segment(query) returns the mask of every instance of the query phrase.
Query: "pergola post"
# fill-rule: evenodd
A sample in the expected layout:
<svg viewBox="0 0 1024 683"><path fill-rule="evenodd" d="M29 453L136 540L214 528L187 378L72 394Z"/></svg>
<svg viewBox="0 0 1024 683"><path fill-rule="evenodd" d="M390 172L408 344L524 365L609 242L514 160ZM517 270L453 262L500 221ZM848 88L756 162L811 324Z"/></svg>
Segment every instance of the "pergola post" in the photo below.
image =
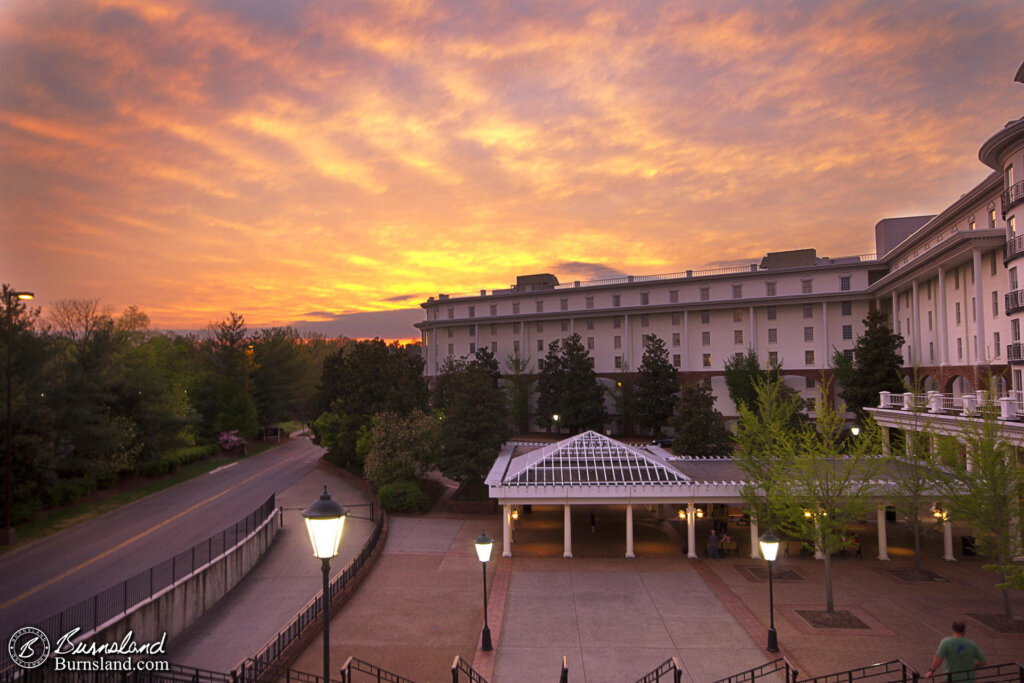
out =
<svg viewBox="0 0 1024 683"><path fill-rule="evenodd" d="M752 518L750 520L750 543L751 547L750 554L750 559L760 559L759 546L758 540L759 536L758 529L758 525L756 519Z"/></svg>
<svg viewBox="0 0 1024 683"><path fill-rule="evenodd" d="M512 506L507 503L504 507L504 512L505 522L503 526L503 557L511 557L512 518Z"/></svg>
<svg viewBox="0 0 1024 683"><path fill-rule="evenodd" d="M564 519L563 523L564 527L564 550L563 557L568 558L572 558L572 543L571 520L571 508L569 504L564 504Z"/></svg>
<svg viewBox="0 0 1024 683"><path fill-rule="evenodd" d="M886 511L884 505L879 505L877 509L877 527L878 543L879 547L877 559L881 561L888 561L889 557L887 551L886 518Z"/></svg>
<svg viewBox="0 0 1024 683"><path fill-rule="evenodd" d="M688 503L687 512L687 529L688 547L687 558L697 559L696 548L695 519L696 508L694 503Z"/></svg>
<svg viewBox="0 0 1024 683"><path fill-rule="evenodd" d="M635 558L634 552L633 521L633 506L631 503L627 503L626 508L626 549L625 558Z"/></svg>
<svg viewBox="0 0 1024 683"><path fill-rule="evenodd" d="M953 551L953 545L952 524L948 519L943 522L944 553L943 560L953 562L951 561L956 561Z"/></svg>

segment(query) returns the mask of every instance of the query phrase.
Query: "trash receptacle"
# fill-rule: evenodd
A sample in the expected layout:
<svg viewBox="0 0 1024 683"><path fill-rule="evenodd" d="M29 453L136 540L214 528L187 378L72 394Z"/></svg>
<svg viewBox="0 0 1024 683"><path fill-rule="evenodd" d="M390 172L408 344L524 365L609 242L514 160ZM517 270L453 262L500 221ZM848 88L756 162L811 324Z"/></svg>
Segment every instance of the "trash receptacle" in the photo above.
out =
<svg viewBox="0 0 1024 683"><path fill-rule="evenodd" d="M885 518L887 522L896 522L896 509L892 506L887 506L885 509Z"/></svg>
<svg viewBox="0 0 1024 683"><path fill-rule="evenodd" d="M962 552L962 556L976 556L975 545L975 537L971 536L961 536Z"/></svg>

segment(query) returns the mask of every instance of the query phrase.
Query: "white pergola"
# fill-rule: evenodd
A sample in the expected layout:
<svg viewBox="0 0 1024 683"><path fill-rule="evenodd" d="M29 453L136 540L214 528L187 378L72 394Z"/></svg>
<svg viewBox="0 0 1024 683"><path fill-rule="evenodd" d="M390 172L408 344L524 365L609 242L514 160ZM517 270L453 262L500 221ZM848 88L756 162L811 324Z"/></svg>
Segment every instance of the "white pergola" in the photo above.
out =
<svg viewBox="0 0 1024 683"><path fill-rule="evenodd" d="M572 505L624 505L626 510L626 558L633 558L633 504L687 506L688 557L696 558L696 505L712 504L742 505L743 474L729 458L702 458L674 457L657 447L634 447L593 431L588 431L516 456L517 443L506 444L485 480L491 496L503 506L503 556L511 558L513 510L522 505L563 505L564 557L572 558L572 540L570 514ZM888 560L884 505L881 500L877 512L879 560ZM758 558L758 529L755 519L750 523L751 557ZM944 525L945 543L944 559L953 560L951 524Z"/></svg>

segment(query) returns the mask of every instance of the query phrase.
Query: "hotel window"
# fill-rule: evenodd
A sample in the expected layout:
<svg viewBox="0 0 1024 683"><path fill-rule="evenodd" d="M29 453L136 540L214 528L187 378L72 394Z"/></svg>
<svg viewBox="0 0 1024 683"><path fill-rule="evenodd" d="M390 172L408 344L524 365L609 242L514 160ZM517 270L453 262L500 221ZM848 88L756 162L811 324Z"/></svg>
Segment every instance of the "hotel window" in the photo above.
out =
<svg viewBox="0 0 1024 683"><path fill-rule="evenodd" d="M777 328L768 328L768 343L777 343L778 339L777 338Z"/></svg>
<svg viewBox="0 0 1024 683"><path fill-rule="evenodd" d="M804 327L804 342L810 342L814 341L814 327Z"/></svg>
<svg viewBox="0 0 1024 683"><path fill-rule="evenodd" d="M910 317L906 318L906 328L908 336L912 333L911 321Z"/></svg>
<svg viewBox="0 0 1024 683"><path fill-rule="evenodd" d="M537 323L536 321L536 331L541 334L544 330L544 324L542 321L538 321Z"/></svg>
<svg viewBox="0 0 1024 683"><path fill-rule="evenodd" d="M706 310L701 310L701 324L710 324L710 311Z"/></svg>
<svg viewBox="0 0 1024 683"><path fill-rule="evenodd" d="M1018 280L1017 269L1018 268L1014 267L1009 270L1009 282L1011 291L1017 290L1018 286Z"/></svg>
<svg viewBox="0 0 1024 683"><path fill-rule="evenodd" d="M813 389L816 387L816 383L814 379L808 376L805 380L805 389Z"/></svg>
<svg viewBox="0 0 1024 683"><path fill-rule="evenodd" d="M612 303L613 307L620 307L621 303L621 295L619 294L613 294L612 299Z"/></svg>
<svg viewBox="0 0 1024 683"><path fill-rule="evenodd" d="M852 325L842 325L842 339L847 340L853 340L853 332Z"/></svg>
<svg viewBox="0 0 1024 683"><path fill-rule="evenodd" d="M976 322L976 318L977 318L976 314L977 310L976 298L972 297L971 304L972 322Z"/></svg>
<svg viewBox="0 0 1024 683"><path fill-rule="evenodd" d="M672 346L677 347L681 345L681 337L680 333L672 333L671 342L672 340Z"/></svg>
<svg viewBox="0 0 1024 683"><path fill-rule="evenodd" d="M953 270L954 280L954 289L957 290L960 288L960 268L958 267Z"/></svg>
<svg viewBox="0 0 1024 683"><path fill-rule="evenodd" d="M491 350L492 354L497 354L498 346L498 345L497 341L492 341L491 344Z"/></svg>
<svg viewBox="0 0 1024 683"><path fill-rule="evenodd" d="M972 231L976 230L976 223L974 219L973 218L969 220L968 225L970 231Z"/></svg>
<svg viewBox="0 0 1024 683"><path fill-rule="evenodd" d="M742 284L732 284L732 299L738 299L742 298Z"/></svg>
<svg viewBox="0 0 1024 683"><path fill-rule="evenodd" d="M468 309L468 317L473 318L475 317L475 306L469 306Z"/></svg>
<svg viewBox="0 0 1024 683"><path fill-rule="evenodd" d="M814 350L805 350L805 365L814 365Z"/></svg>
<svg viewBox="0 0 1024 683"><path fill-rule="evenodd" d="M997 276L997 258L998 252L993 250L991 259L990 274L992 276Z"/></svg>
<svg viewBox="0 0 1024 683"><path fill-rule="evenodd" d="M764 284L766 284L766 296L776 296L776 281L768 281Z"/></svg>
<svg viewBox="0 0 1024 683"><path fill-rule="evenodd" d="M489 308L490 310L490 315L492 316L496 316L497 314L497 304L490 304Z"/></svg>
<svg viewBox="0 0 1024 683"><path fill-rule="evenodd" d="M963 357L962 338L957 338L957 358L962 359Z"/></svg>
<svg viewBox="0 0 1024 683"><path fill-rule="evenodd" d="M563 311L567 311L569 307L568 305L569 303L568 298L561 298L560 301L560 310Z"/></svg>
<svg viewBox="0 0 1024 683"><path fill-rule="evenodd" d="M1000 355L1000 346L1001 348L1000 339L1000 333L996 331L993 335L994 356L998 358Z"/></svg>
<svg viewBox="0 0 1024 683"><path fill-rule="evenodd" d="M518 355L520 352L520 341L518 340L513 340L513 350L515 355Z"/></svg>
<svg viewBox="0 0 1024 683"><path fill-rule="evenodd" d="M616 329L620 329L622 326L622 318L621 316L617 316L613 318L613 328Z"/></svg>
<svg viewBox="0 0 1024 683"><path fill-rule="evenodd" d="M613 337L613 349L622 349L622 337L617 335Z"/></svg>
<svg viewBox="0 0 1024 683"><path fill-rule="evenodd" d="M1011 235L1015 235L1015 216L1011 216L1007 221L1008 231Z"/></svg>
<svg viewBox="0 0 1024 683"><path fill-rule="evenodd" d="M989 228L996 228L996 212L994 208L989 210Z"/></svg>
<svg viewBox="0 0 1024 683"><path fill-rule="evenodd" d="M975 275L973 262L969 264L968 265L968 266L970 274L970 278L971 284L975 284Z"/></svg>
<svg viewBox="0 0 1024 683"><path fill-rule="evenodd" d="M743 309L735 308L733 311L733 318L734 322L743 322Z"/></svg>
<svg viewBox="0 0 1024 683"><path fill-rule="evenodd" d="M677 368L681 367L681 355L679 354L674 354L672 358L673 366Z"/></svg>
<svg viewBox="0 0 1024 683"><path fill-rule="evenodd" d="M710 288L706 286L700 287L700 301L710 301Z"/></svg>
<svg viewBox="0 0 1024 683"><path fill-rule="evenodd" d="M536 303L536 313L540 313L544 311L544 304L543 300L538 300L534 303Z"/></svg>
<svg viewBox="0 0 1024 683"><path fill-rule="evenodd" d="M815 411L816 407L816 401L815 397L809 397L805 400L806 408L809 413Z"/></svg>
<svg viewBox="0 0 1024 683"><path fill-rule="evenodd" d="M568 330L569 332L570 324L569 320L562 320L560 325L562 333L563 332L567 332Z"/></svg>
<svg viewBox="0 0 1024 683"><path fill-rule="evenodd" d="M448 313L448 318L453 320L454 316L454 308L449 308L447 309Z"/></svg>
<svg viewBox="0 0 1024 683"><path fill-rule="evenodd" d="M450 343L449 345L448 343L448 356L453 356L454 354L454 345Z"/></svg>
<svg viewBox="0 0 1024 683"><path fill-rule="evenodd" d="M594 350L595 346L595 338L593 337L588 337L587 340L587 349L590 350Z"/></svg>
<svg viewBox="0 0 1024 683"><path fill-rule="evenodd" d="M469 336L474 337L476 334L476 330L475 326L470 326L467 328L467 332Z"/></svg>
<svg viewBox="0 0 1024 683"><path fill-rule="evenodd" d="M591 332L594 328L594 320L593 318L590 318L586 319L586 329Z"/></svg>
<svg viewBox="0 0 1024 683"><path fill-rule="evenodd" d="M700 334L702 334L702 345L707 346L711 344L711 331L704 331Z"/></svg>
<svg viewBox="0 0 1024 683"><path fill-rule="evenodd" d="M671 324L675 326L679 326L681 319L681 315L678 313L671 313Z"/></svg>
<svg viewBox="0 0 1024 683"><path fill-rule="evenodd" d="M812 279L803 279L801 283L801 294L809 294L813 292L813 283Z"/></svg>
<svg viewBox="0 0 1024 683"><path fill-rule="evenodd" d="M645 314L644 314L642 315L641 316L641 328L645 328L649 327L649 315Z"/></svg>
<svg viewBox="0 0 1024 683"><path fill-rule="evenodd" d="M497 335L497 325L495 324L491 324L490 327L490 332L492 336Z"/></svg>
<svg viewBox="0 0 1024 683"><path fill-rule="evenodd" d="M648 305L649 303L649 293L647 292L641 292L640 296L641 300L641 305Z"/></svg>
<svg viewBox="0 0 1024 683"><path fill-rule="evenodd" d="M614 366L617 370L622 368L622 356L615 356L614 359Z"/></svg>
<svg viewBox="0 0 1024 683"><path fill-rule="evenodd" d="M840 291L851 291L851 276L845 275L847 276L840 276Z"/></svg>
<svg viewBox="0 0 1024 683"><path fill-rule="evenodd" d="M1020 341L1021 337L1020 332L1020 323L1019 319L1011 320L1011 337L1012 341L1016 342Z"/></svg>
<svg viewBox="0 0 1024 683"><path fill-rule="evenodd" d="M960 302L955 302L955 324L959 326L961 323L961 313Z"/></svg>
<svg viewBox="0 0 1024 683"><path fill-rule="evenodd" d="M974 335L973 338L973 344L972 344L975 356L977 359L980 355L978 351L978 342L977 335Z"/></svg>
<svg viewBox="0 0 1024 683"><path fill-rule="evenodd" d="M743 359L744 355L742 352L735 352L733 358L738 361Z"/></svg>
<svg viewBox="0 0 1024 683"><path fill-rule="evenodd" d="M702 366L706 368L711 368L711 353L706 353L702 355Z"/></svg>
<svg viewBox="0 0 1024 683"><path fill-rule="evenodd" d="M992 298L992 313L993 317L998 317L999 313L998 312L998 292L996 291L991 292Z"/></svg>
<svg viewBox="0 0 1024 683"><path fill-rule="evenodd" d="M934 362L934 342L929 341L929 357L930 361Z"/></svg>
<svg viewBox="0 0 1024 683"><path fill-rule="evenodd" d="M852 349L844 349L843 354L845 358L851 361L854 359L854 350Z"/></svg>
<svg viewBox="0 0 1024 683"><path fill-rule="evenodd" d="M734 344L743 344L743 330L734 330Z"/></svg>
<svg viewBox="0 0 1024 683"><path fill-rule="evenodd" d="M513 333L518 334L520 333L521 329L521 323L517 322L513 322Z"/></svg>
<svg viewBox="0 0 1024 683"><path fill-rule="evenodd" d="M852 315L852 301L841 301L841 315L846 316Z"/></svg>
<svg viewBox="0 0 1024 683"><path fill-rule="evenodd" d="M454 337L454 328L452 327L450 327L447 329L448 333L448 337L450 338Z"/></svg>
<svg viewBox="0 0 1024 683"><path fill-rule="evenodd" d="M777 310L775 306L770 306L766 308L767 320L777 320Z"/></svg>
<svg viewBox="0 0 1024 683"><path fill-rule="evenodd" d="M539 352L543 352L544 350L544 344L542 339L537 339L537 351Z"/></svg>
<svg viewBox="0 0 1024 683"><path fill-rule="evenodd" d="M808 319L813 318L813 304L804 304L803 307L803 318Z"/></svg>
<svg viewBox="0 0 1024 683"><path fill-rule="evenodd" d="M520 303L518 302L514 302L513 305L513 314L519 314L520 312Z"/></svg>
<svg viewBox="0 0 1024 683"><path fill-rule="evenodd" d="M778 365L778 351L769 351L768 356L769 365L774 366Z"/></svg>
<svg viewBox="0 0 1024 683"><path fill-rule="evenodd" d="M644 334L646 335L642 335L642 342L645 349L653 340L656 335L650 335Z"/></svg>
<svg viewBox="0 0 1024 683"><path fill-rule="evenodd" d="M669 303L678 303L679 299L679 292L676 288L669 291Z"/></svg>
<svg viewBox="0 0 1024 683"><path fill-rule="evenodd" d="M433 316L432 320L438 320L439 315L439 311L436 307L432 310Z"/></svg>
<svg viewBox="0 0 1024 683"><path fill-rule="evenodd" d="M587 296L585 299L585 308L588 309L593 309L594 305L594 297L592 296Z"/></svg>
<svg viewBox="0 0 1024 683"><path fill-rule="evenodd" d="M928 329L930 332L933 328L933 313L932 311L928 311Z"/></svg>

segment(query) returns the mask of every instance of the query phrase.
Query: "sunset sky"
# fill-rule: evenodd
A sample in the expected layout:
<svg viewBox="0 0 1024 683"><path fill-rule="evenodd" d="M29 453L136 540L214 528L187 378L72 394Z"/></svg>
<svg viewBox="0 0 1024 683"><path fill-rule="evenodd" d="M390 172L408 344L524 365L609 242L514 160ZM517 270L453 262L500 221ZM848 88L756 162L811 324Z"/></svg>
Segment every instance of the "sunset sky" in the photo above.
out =
<svg viewBox="0 0 1024 683"><path fill-rule="evenodd" d="M939 212L989 173L976 154L984 139L1024 112L1024 87L1014 83L1024 26L1020 2L550 2L284 1L4 0L0 8L0 280L36 292L39 304L94 295L116 310L137 303L159 328L197 328L237 310L253 325L342 320L353 336L399 336L410 314L344 315L415 307L429 295L509 286L518 274L552 272L565 280L662 272L760 257L767 250L813 247L826 256L873 252L873 225L883 217Z"/></svg>

